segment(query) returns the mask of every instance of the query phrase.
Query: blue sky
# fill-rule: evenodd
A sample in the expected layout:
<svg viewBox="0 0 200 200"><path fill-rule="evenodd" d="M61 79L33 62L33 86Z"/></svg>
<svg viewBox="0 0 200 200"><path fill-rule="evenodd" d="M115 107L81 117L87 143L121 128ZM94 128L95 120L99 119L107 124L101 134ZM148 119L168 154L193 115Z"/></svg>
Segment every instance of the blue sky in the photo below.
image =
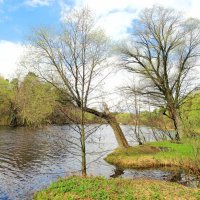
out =
<svg viewBox="0 0 200 200"><path fill-rule="evenodd" d="M89 7L95 14L98 19L98 25L103 27L108 36L115 40L122 39L128 36L128 31L132 29L132 22L138 17L138 13L143 9L155 5L160 5L166 7L171 7L184 12L185 17L195 17L200 18L200 0L122 0L0 0L0 75L10 78L16 72L20 58L23 54L24 49L23 44L27 36L31 34L31 29L41 25L56 26L60 23L63 18L73 7L77 8L85 6Z"/></svg>
<svg viewBox="0 0 200 200"><path fill-rule="evenodd" d="M47 4L41 5L43 4L28 4L27 1L13 0L3 0L5 1L0 4L0 40L6 40L14 42L23 41L30 32L31 28L44 25L52 25L54 26L60 22L60 15L61 9L60 5L58 1L57 2L55 1L46 5ZM70 1L68 4L71 5Z"/></svg>

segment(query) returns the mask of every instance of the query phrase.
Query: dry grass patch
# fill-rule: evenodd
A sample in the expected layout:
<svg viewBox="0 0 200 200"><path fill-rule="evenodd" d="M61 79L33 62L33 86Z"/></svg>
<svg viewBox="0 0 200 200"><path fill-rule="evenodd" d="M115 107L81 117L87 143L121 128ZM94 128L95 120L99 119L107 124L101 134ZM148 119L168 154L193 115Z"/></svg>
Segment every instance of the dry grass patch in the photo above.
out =
<svg viewBox="0 0 200 200"><path fill-rule="evenodd" d="M147 168L158 168L162 167L181 168L187 170L193 171L194 173L198 174L200 171L197 158L194 154L194 149L191 142L187 142L179 144L166 141L164 142L157 142L149 143L144 145L133 147L126 149L117 149L113 152L108 155L105 159L108 163L115 165L121 168L132 168L136 169L138 168L142 169ZM200 154L199 157L200 159Z"/></svg>

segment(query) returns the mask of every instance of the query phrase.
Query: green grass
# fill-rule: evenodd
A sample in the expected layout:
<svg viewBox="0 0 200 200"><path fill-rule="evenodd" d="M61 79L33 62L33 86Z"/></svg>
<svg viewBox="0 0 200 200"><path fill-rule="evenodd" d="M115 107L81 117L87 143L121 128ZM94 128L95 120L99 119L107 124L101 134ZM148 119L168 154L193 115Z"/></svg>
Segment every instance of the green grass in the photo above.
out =
<svg viewBox="0 0 200 200"><path fill-rule="evenodd" d="M116 118L116 120L119 122L117 123L128 124L134 124L135 119L135 115L134 115L130 113L118 113L114 114Z"/></svg>
<svg viewBox="0 0 200 200"><path fill-rule="evenodd" d="M187 170L193 171L195 173L199 173L200 167L200 152L199 154L200 141L196 142L187 140L180 144L170 142L170 141L148 143L144 145L133 147L126 149L117 149L106 157L105 160L110 163L115 165L121 168L149 168L162 167L181 168Z"/></svg>
<svg viewBox="0 0 200 200"><path fill-rule="evenodd" d="M200 199L200 190L188 188L178 184L169 182L161 181L140 179L133 180L113 179L107 179L100 177L94 177L84 178L73 176L66 179L61 179L56 182L52 184L47 188L35 194L34 197L35 200L79 200L83 199L88 200L137 200L165 200L193 200Z"/></svg>

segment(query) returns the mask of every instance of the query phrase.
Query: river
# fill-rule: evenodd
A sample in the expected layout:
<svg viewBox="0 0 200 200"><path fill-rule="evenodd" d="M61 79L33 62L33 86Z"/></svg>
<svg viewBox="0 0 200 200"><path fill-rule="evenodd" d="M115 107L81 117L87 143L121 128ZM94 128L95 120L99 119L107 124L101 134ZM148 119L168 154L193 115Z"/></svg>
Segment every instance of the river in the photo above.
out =
<svg viewBox="0 0 200 200"><path fill-rule="evenodd" d="M78 137L78 132L76 132L76 128L66 125L64 126L50 126L38 129L21 128L0 127L0 200L6 200L31 199L34 192L49 185L59 177L63 177L75 174L80 174L80 153ZM118 146L111 128L105 124L97 128L95 125L89 125L87 130L89 134L93 132L87 140L86 148L88 153L87 158L87 164L88 174L95 175L101 175L107 177L119 175L130 178L141 177L146 177L158 179L165 179L169 174L169 172L158 170L144 170L140 171L136 170L128 170L122 171L117 169L113 166L106 163L102 158ZM137 145L132 131L132 127L123 125L122 128L131 145ZM140 127L147 141L153 141L154 139L150 129L146 127Z"/></svg>

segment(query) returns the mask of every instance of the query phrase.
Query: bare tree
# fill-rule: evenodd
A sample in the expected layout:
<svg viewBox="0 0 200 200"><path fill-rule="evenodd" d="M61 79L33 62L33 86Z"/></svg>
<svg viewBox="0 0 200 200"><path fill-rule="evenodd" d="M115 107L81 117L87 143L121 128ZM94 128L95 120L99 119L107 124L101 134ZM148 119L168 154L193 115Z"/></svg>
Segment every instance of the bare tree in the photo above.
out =
<svg viewBox="0 0 200 200"><path fill-rule="evenodd" d="M151 97L151 103L157 106L164 108L164 112L163 113L173 120L174 127L176 131L175 138L176 140L180 140L181 127L180 122L180 107L185 99L194 88L192 85L190 80L193 68L197 66L197 61L200 55L199 53L200 41L200 22L196 19L184 19L181 14L172 9L168 9L155 6L149 9L145 9L141 14L139 19L135 24L135 28L132 35L132 40L128 42L120 48L125 69L132 73L138 73L143 79L144 86L140 92L142 94Z"/></svg>
<svg viewBox="0 0 200 200"><path fill-rule="evenodd" d="M95 133L100 129L101 125L102 124L87 124L87 117L88 113L84 112L85 111L78 108L74 108L72 105L71 107L67 109L67 111L62 107L61 106L61 111L63 112L69 123L68 126L70 131L69 132L65 137L62 136L56 141L58 145L60 144L62 145L66 143L69 145L68 152L72 157L74 159L81 163L81 168L82 176L86 176L87 174L87 165L96 160L90 160L90 163L86 162L87 158L92 155L97 159L96 157L100 158L102 156L105 154L105 150L100 151L100 150L96 151L92 150L94 151L89 150L90 148L87 149L86 146L92 143L92 145L96 144L98 140L99 141L100 141L100 137L96 134ZM93 136L92 138L90 137Z"/></svg>
<svg viewBox="0 0 200 200"><path fill-rule="evenodd" d="M135 121L134 132L137 140L140 146L141 145L143 144L142 138L140 132L141 132L140 129L140 110L139 99L137 93L135 89L135 85L134 88L133 88L135 92L133 94L134 101L133 99L134 104L135 116Z"/></svg>
<svg viewBox="0 0 200 200"><path fill-rule="evenodd" d="M55 33L52 32L48 29L43 28L35 30L30 39L31 43L28 46L28 50L29 58L26 57L23 64L34 69L38 75L53 85L65 95L67 100L77 106L81 111L81 136L82 158L82 167L83 175L86 175L85 138L86 140L85 129L85 114L90 113L106 120L112 127L118 143L120 147L128 148L128 144L118 123L112 114L94 109L92 105L101 97L98 91L101 87L104 80L109 74L104 72L108 69L106 64L108 49L108 40L103 31L95 25L92 14L89 10L84 8L80 10L73 10L67 15L60 31Z"/></svg>
<svg viewBox="0 0 200 200"><path fill-rule="evenodd" d="M143 145L141 144L145 143L145 138L141 129L141 123L140 116L141 104L139 95L136 89L136 87L135 82L134 85L130 88L132 89L130 93L129 87L122 87L120 90L120 92L124 98L123 101L123 105L125 102L125 110L126 110L130 113L130 117L134 126L135 127L130 126L131 134L135 135L134 136L134 140L140 145Z"/></svg>

